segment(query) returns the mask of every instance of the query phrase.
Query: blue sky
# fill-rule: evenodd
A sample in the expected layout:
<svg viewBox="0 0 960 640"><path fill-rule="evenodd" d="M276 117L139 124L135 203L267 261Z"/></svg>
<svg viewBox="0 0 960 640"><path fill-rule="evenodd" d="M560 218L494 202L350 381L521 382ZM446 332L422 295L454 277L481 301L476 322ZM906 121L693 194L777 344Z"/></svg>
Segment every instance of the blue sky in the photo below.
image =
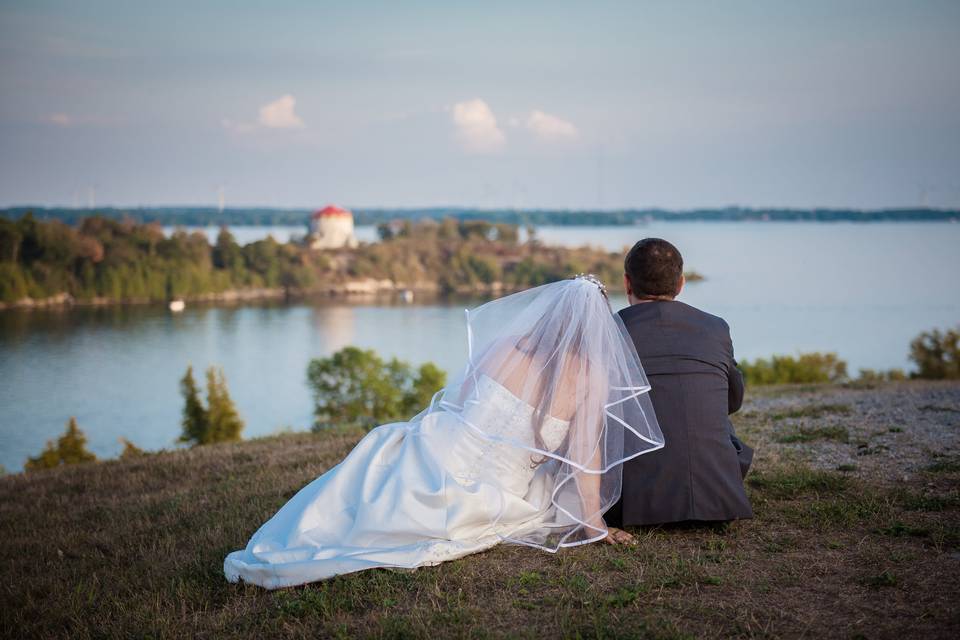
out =
<svg viewBox="0 0 960 640"><path fill-rule="evenodd" d="M351 206L463 205L569 208L763 206L877 207L927 205L960 208L960 3L956 2L515 2L84 2L34 0L0 5L0 204L86 205L93 191L97 203L126 206L174 204L215 205L221 187L227 205L309 207L332 201Z"/></svg>

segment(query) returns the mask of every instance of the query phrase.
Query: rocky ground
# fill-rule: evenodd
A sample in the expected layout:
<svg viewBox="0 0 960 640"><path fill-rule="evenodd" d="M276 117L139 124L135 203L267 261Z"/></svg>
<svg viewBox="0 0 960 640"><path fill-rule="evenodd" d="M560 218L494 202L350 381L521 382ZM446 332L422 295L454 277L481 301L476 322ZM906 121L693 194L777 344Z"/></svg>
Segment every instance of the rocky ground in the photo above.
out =
<svg viewBox="0 0 960 640"><path fill-rule="evenodd" d="M755 441L755 446L768 449L778 457L799 459L817 469L837 470L884 483L914 480L939 459L943 465L960 456L960 383L947 381L909 381L898 383L771 387L752 390L734 421Z"/></svg>

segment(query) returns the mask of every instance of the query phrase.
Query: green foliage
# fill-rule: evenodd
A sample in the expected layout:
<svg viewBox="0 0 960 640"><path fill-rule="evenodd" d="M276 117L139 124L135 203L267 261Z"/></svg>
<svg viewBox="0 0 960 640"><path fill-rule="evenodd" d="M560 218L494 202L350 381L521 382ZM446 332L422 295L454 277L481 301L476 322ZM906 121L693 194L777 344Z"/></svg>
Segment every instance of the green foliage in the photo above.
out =
<svg viewBox="0 0 960 640"><path fill-rule="evenodd" d="M15 221L0 217L0 302L14 302L27 296L41 298L65 293L82 300L103 297L116 301L135 300L158 301L247 287L305 287L315 284L317 272L329 268L329 262L298 245L280 245L270 238L240 247L226 229L222 229L213 248L203 233L178 230L166 238L159 224L137 224L128 219L119 221L97 216L81 219L75 228L56 221L40 222L28 214Z"/></svg>
<svg viewBox="0 0 960 640"><path fill-rule="evenodd" d="M943 331L937 329L922 333L910 343L910 359L918 366L918 371L913 374L914 377L929 379L960 379L960 327Z"/></svg>
<svg viewBox="0 0 960 640"><path fill-rule="evenodd" d="M244 423L230 397L222 368L209 367L206 372L207 406L202 404L192 370L192 366L188 366L187 370L180 383L184 402L183 415L181 423L182 433L178 441L196 445L240 440Z"/></svg>
<svg viewBox="0 0 960 640"><path fill-rule="evenodd" d="M405 396L405 413L418 412L427 407L436 392L446 385L446 372L431 362L427 362L418 369L417 376L413 382L412 392Z"/></svg>
<svg viewBox="0 0 960 640"><path fill-rule="evenodd" d="M409 364L394 358L386 362L371 350L364 350L354 347L347 347L326 358L310 360L307 372L308 384L313 392L315 404L315 431L332 426L359 426L369 430L378 425L409 418L427 406L435 392L442 388L446 379L446 374L432 363L422 365L415 376Z"/></svg>
<svg viewBox="0 0 960 640"><path fill-rule="evenodd" d="M861 368L856 382L867 383L872 383L888 381L901 381L907 379L907 375L902 369L896 368L883 371L884 370L865 369Z"/></svg>
<svg viewBox="0 0 960 640"><path fill-rule="evenodd" d="M517 225L474 219L400 220L382 224L377 230L384 241L335 252L317 252L300 243L279 244L271 237L241 246L225 227L212 247L205 234L178 229L166 238L158 223L139 224L128 218L117 220L97 215L79 219L74 227L58 221L38 221L29 212L17 221L0 217L0 302L13 303L26 297L43 298L66 293L81 301L104 297L112 301L162 301L247 288L282 288L298 292L312 291L356 277L391 280L401 286L437 286L444 292L465 292L514 290L566 278L578 272L592 272L612 286L622 278L622 255L591 248L547 247L535 241L520 244Z"/></svg>
<svg viewBox="0 0 960 640"><path fill-rule="evenodd" d="M140 457L146 455L145 451L134 444L128 439L121 437L119 440L124 446L120 456L121 459L126 459Z"/></svg>
<svg viewBox="0 0 960 640"><path fill-rule="evenodd" d="M86 449L87 438L78 427L75 417L70 417L65 432L55 443L48 441L44 449L38 457L29 457L24 466L26 471L53 468L61 465L76 464L96 461L96 456Z"/></svg>
<svg viewBox="0 0 960 640"><path fill-rule="evenodd" d="M28 280L28 275L17 265L13 263L6 263L0 262L0 301L13 301L21 299L27 296L29 291Z"/></svg>
<svg viewBox="0 0 960 640"><path fill-rule="evenodd" d="M209 367L207 371L207 412L208 428L206 442L220 442L239 441L244 424L229 394L223 370L219 368Z"/></svg>
<svg viewBox="0 0 960 640"><path fill-rule="evenodd" d="M759 358L752 362L743 360L739 365L747 383L757 385L793 383L814 383L841 382L847 378L847 363L839 359L836 353L823 353L815 352L792 356L774 356L769 359Z"/></svg>
<svg viewBox="0 0 960 640"><path fill-rule="evenodd" d="M413 222L406 220L382 224L377 228L382 242L364 246L349 255L345 275L393 280L408 287L420 283L436 283L444 293L511 290L525 288L567 278L578 272L591 272L613 286L622 279L622 255L586 247L575 248L546 246L534 241L520 244L517 226L490 223L481 220L461 221L446 217L438 222L431 220Z"/></svg>
<svg viewBox="0 0 960 640"><path fill-rule="evenodd" d="M179 439L180 442L192 442L196 444L204 443L208 424L207 412L200 398L199 393L193 374L192 366L188 366L186 373L180 382L181 390L184 400L183 416L181 421L182 433Z"/></svg>

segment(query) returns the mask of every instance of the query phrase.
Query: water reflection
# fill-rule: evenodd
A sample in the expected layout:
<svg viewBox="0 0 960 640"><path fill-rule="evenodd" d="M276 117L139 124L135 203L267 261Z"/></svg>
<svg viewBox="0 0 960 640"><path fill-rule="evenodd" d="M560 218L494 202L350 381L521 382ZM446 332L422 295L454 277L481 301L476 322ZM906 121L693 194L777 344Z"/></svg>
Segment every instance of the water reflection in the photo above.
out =
<svg viewBox="0 0 960 640"><path fill-rule="evenodd" d="M312 309L312 322L317 338L313 353L334 353L344 347L355 344L356 326L356 320L353 307L345 305L337 306L317 306Z"/></svg>

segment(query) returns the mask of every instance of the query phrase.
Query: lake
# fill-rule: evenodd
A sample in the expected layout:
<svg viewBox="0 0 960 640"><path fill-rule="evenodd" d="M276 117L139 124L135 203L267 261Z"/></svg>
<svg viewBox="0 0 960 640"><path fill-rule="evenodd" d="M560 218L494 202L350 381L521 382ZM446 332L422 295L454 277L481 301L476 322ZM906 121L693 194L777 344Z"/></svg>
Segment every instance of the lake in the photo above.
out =
<svg viewBox="0 0 960 640"><path fill-rule="evenodd" d="M308 361L352 344L417 363L431 360L448 370L460 369L465 354L464 309L465 301L407 305L391 301L368 305L323 301L290 304L266 303L235 307L191 305L181 314L171 314L162 305L0 312L0 461L8 471L20 470L27 455L37 455L46 441L61 434L69 417L74 415L89 438L89 448L102 458L118 455L122 435L144 449L171 448L180 432L181 400L178 383L189 363L201 381L207 365L223 365L231 393L246 424L244 437L264 435L284 428L307 429L311 422L311 399L304 379ZM678 245L688 267L706 276L705 281L688 285L679 299L725 318L730 323L738 359L815 350L837 352L855 373L858 368L908 368L909 341L922 330L960 325L960 225L945 223L657 223L635 227L542 227L536 232L543 242L571 245L587 243L617 251L644 236L664 237ZM304 232L304 227L239 227L232 230L243 243L272 234L280 241ZM360 227L357 236L372 242L377 236L373 227ZM615 309L627 304L622 296L613 297ZM607 283L614 292L620 283Z"/></svg>

